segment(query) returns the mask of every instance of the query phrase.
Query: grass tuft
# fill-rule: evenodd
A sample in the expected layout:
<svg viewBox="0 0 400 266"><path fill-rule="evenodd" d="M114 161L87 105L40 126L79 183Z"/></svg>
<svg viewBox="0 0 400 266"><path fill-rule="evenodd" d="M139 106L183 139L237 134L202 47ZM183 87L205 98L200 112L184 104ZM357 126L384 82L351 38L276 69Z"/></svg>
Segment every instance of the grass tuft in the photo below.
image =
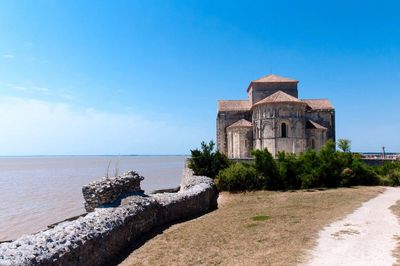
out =
<svg viewBox="0 0 400 266"><path fill-rule="evenodd" d="M245 227L248 228L252 228L257 226L257 224L255 223L249 223L251 224L246 224Z"/></svg>
<svg viewBox="0 0 400 266"><path fill-rule="evenodd" d="M253 219L251 220L256 221L264 221L269 219L270 217L266 215L257 215L251 218Z"/></svg>

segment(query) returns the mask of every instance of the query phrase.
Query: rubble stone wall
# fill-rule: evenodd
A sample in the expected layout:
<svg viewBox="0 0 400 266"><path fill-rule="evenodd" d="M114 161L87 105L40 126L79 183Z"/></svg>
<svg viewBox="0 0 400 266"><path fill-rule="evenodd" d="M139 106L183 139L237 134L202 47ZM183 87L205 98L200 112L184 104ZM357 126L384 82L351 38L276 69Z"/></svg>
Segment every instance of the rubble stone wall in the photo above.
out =
<svg viewBox="0 0 400 266"><path fill-rule="evenodd" d="M135 193L142 192L140 185L140 183L144 178L134 171L129 172L125 173L121 176L113 177L105 177L100 180L94 181L82 187L82 191L85 202L84 204L87 212L91 212L96 208L101 206L105 204L112 204L117 200L133 194Z"/></svg>
<svg viewBox="0 0 400 266"><path fill-rule="evenodd" d="M180 191L176 193L163 193L146 196L130 196L123 199L119 207L99 208L74 221L61 223L52 229L46 230L33 235L24 236L12 242L0 244L0 265L105 265L112 259L124 248L131 244L145 233L158 226L164 225L174 221L200 215L217 207L218 193L211 178L194 176L190 170L185 169L182 179Z"/></svg>

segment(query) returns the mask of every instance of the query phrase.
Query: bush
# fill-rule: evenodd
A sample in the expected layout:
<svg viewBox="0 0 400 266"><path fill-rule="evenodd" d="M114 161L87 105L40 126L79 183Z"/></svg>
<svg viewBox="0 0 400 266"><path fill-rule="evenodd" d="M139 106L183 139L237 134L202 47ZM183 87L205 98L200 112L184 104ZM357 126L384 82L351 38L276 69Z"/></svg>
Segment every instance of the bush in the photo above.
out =
<svg viewBox="0 0 400 266"><path fill-rule="evenodd" d="M191 151L191 157L189 160L189 168L192 169L195 175L206 176L211 178L215 178L219 171L228 167L230 163L227 157L219 152L214 150L215 144L213 141L210 141L208 145L204 142L201 143L201 150L197 149Z"/></svg>
<svg viewBox="0 0 400 266"><path fill-rule="evenodd" d="M318 173L320 181L319 182L319 186L326 187L338 187L341 182L341 174L343 169L347 166L343 165L343 161L340 157L338 152L336 152L335 147L335 143L330 139L322 148L318 153L319 166L317 168Z"/></svg>
<svg viewBox="0 0 400 266"><path fill-rule="evenodd" d="M378 175L374 172L373 168L369 166L360 159L353 159L351 166L352 170L354 171L355 177L357 181L355 185L380 185L380 180Z"/></svg>
<svg viewBox="0 0 400 266"><path fill-rule="evenodd" d="M334 142L329 140L320 151L308 150L298 156L283 152L279 152L276 161L267 149L253 151L252 154L255 160L254 165L239 163L230 164L228 159L222 154L214 150L214 145L212 141L208 144L202 143L201 150L193 150L189 165L196 175L204 175L215 178L217 186L220 190L234 191L263 189L274 190L280 190L305 188L326 187L330 188L343 186L372 185L382 185L400 186L400 162L393 162L377 167L371 167L364 162L359 154L350 152L350 141L341 141L339 146L344 152L336 151Z"/></svg>
<svg viewBox="0 0 400 266"><path fill-rule="evenodd" d="M283 189L283 183L279 174L278 168L276 163L271 154L267 149L263 150L256 150L251 153L255 159L255 168L257 172L261 179L265 179L265 185L266 189L273 190Z"/></svg>
<svg viewBox="0 0 400 266"><path fill-rule="evenodd" d="M277 157L278 157L277 161L279 174L282 180L283 186L286 189L300 189L301 187L302 182L301 177L301 171L302 167L300 164L300 160L297 159L295 155L291 154L288 154L284 152L279 152Z"/></svg>
<svg viewBox="0 0 400 266"><path fill-rule="evenodd" d="M265 180L257 174L255 168L251 165L240 163L234 163L227 168L221 171L217 176L215 180L216 185L219 190L230 191L237 191L254 190L263 189L265 184Z"/></svg>
<svg viewBox="0 0 400 266"><path fill-rule="evenodd" d="M383 165L384 166L379 166L374 168L375 172L378 174L383 185L395 186L399 186L400 184L400 162L388 162Z"/></svg>
<svg viewBox="0 0 400 266"><path fill-rule="evenodd" d="M319 159L316 152L313 150L309 149L304 152L305 153L300 154L298 158L297 159L299 167L297 170L298 170L300 179L301 179L301 188L309 188L321 186L319 176L318 168L320 164Z"/></svg>

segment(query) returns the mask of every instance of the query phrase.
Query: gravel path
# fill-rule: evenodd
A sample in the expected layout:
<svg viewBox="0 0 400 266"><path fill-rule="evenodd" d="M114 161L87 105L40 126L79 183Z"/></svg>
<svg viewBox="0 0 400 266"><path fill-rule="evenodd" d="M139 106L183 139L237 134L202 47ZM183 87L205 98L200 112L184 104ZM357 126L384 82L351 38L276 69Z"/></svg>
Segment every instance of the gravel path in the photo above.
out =
<svg viewBox="0 0 400 266"><path fill-rule="evenodd" d="M322 265L393 265L396 261L392 254L397 244L395 237L400 235L400 226L397 217L391 212L390 207L400 200L400 188L387 188L387 190L378 196L366 202L357 210L343 219L333 223L326 227L320 232L317 246L311 253L311 259L308 264L321 266Z"/></svg>

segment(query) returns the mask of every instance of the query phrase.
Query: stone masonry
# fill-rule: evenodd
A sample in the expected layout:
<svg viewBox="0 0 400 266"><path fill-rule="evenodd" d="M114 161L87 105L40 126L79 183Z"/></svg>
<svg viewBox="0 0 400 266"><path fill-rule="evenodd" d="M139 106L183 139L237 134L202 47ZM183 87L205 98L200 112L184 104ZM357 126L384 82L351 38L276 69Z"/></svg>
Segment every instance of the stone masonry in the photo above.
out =
<svg viewBox="0 0 400 266"><path fill-rule="evenodd" d="M82 187L82 191L85 202L84 204L86 211L91 212L96 208L104 205L105 204L112 204L120 199L132 194L139 193L143 193L143 190L141 190L140 183L144 178L134 171L129 172L125 173L121 176L113 177L104 177L100 180L95 181L88 184Z"/></svg>
<svg viewBox="0 0 400 266"><path fill-rule="evenodd" d="M269 75L262 78L252 81L247 88L248 100L218 100L217 129L217 144L218 150L233 159L242 159L249 158L253 149L268 149L274 157L281 151L298 154L309 148L319 150L329 138L335 141L335 111L328 99L298 99L298 81L274 75Z"/></svg>

